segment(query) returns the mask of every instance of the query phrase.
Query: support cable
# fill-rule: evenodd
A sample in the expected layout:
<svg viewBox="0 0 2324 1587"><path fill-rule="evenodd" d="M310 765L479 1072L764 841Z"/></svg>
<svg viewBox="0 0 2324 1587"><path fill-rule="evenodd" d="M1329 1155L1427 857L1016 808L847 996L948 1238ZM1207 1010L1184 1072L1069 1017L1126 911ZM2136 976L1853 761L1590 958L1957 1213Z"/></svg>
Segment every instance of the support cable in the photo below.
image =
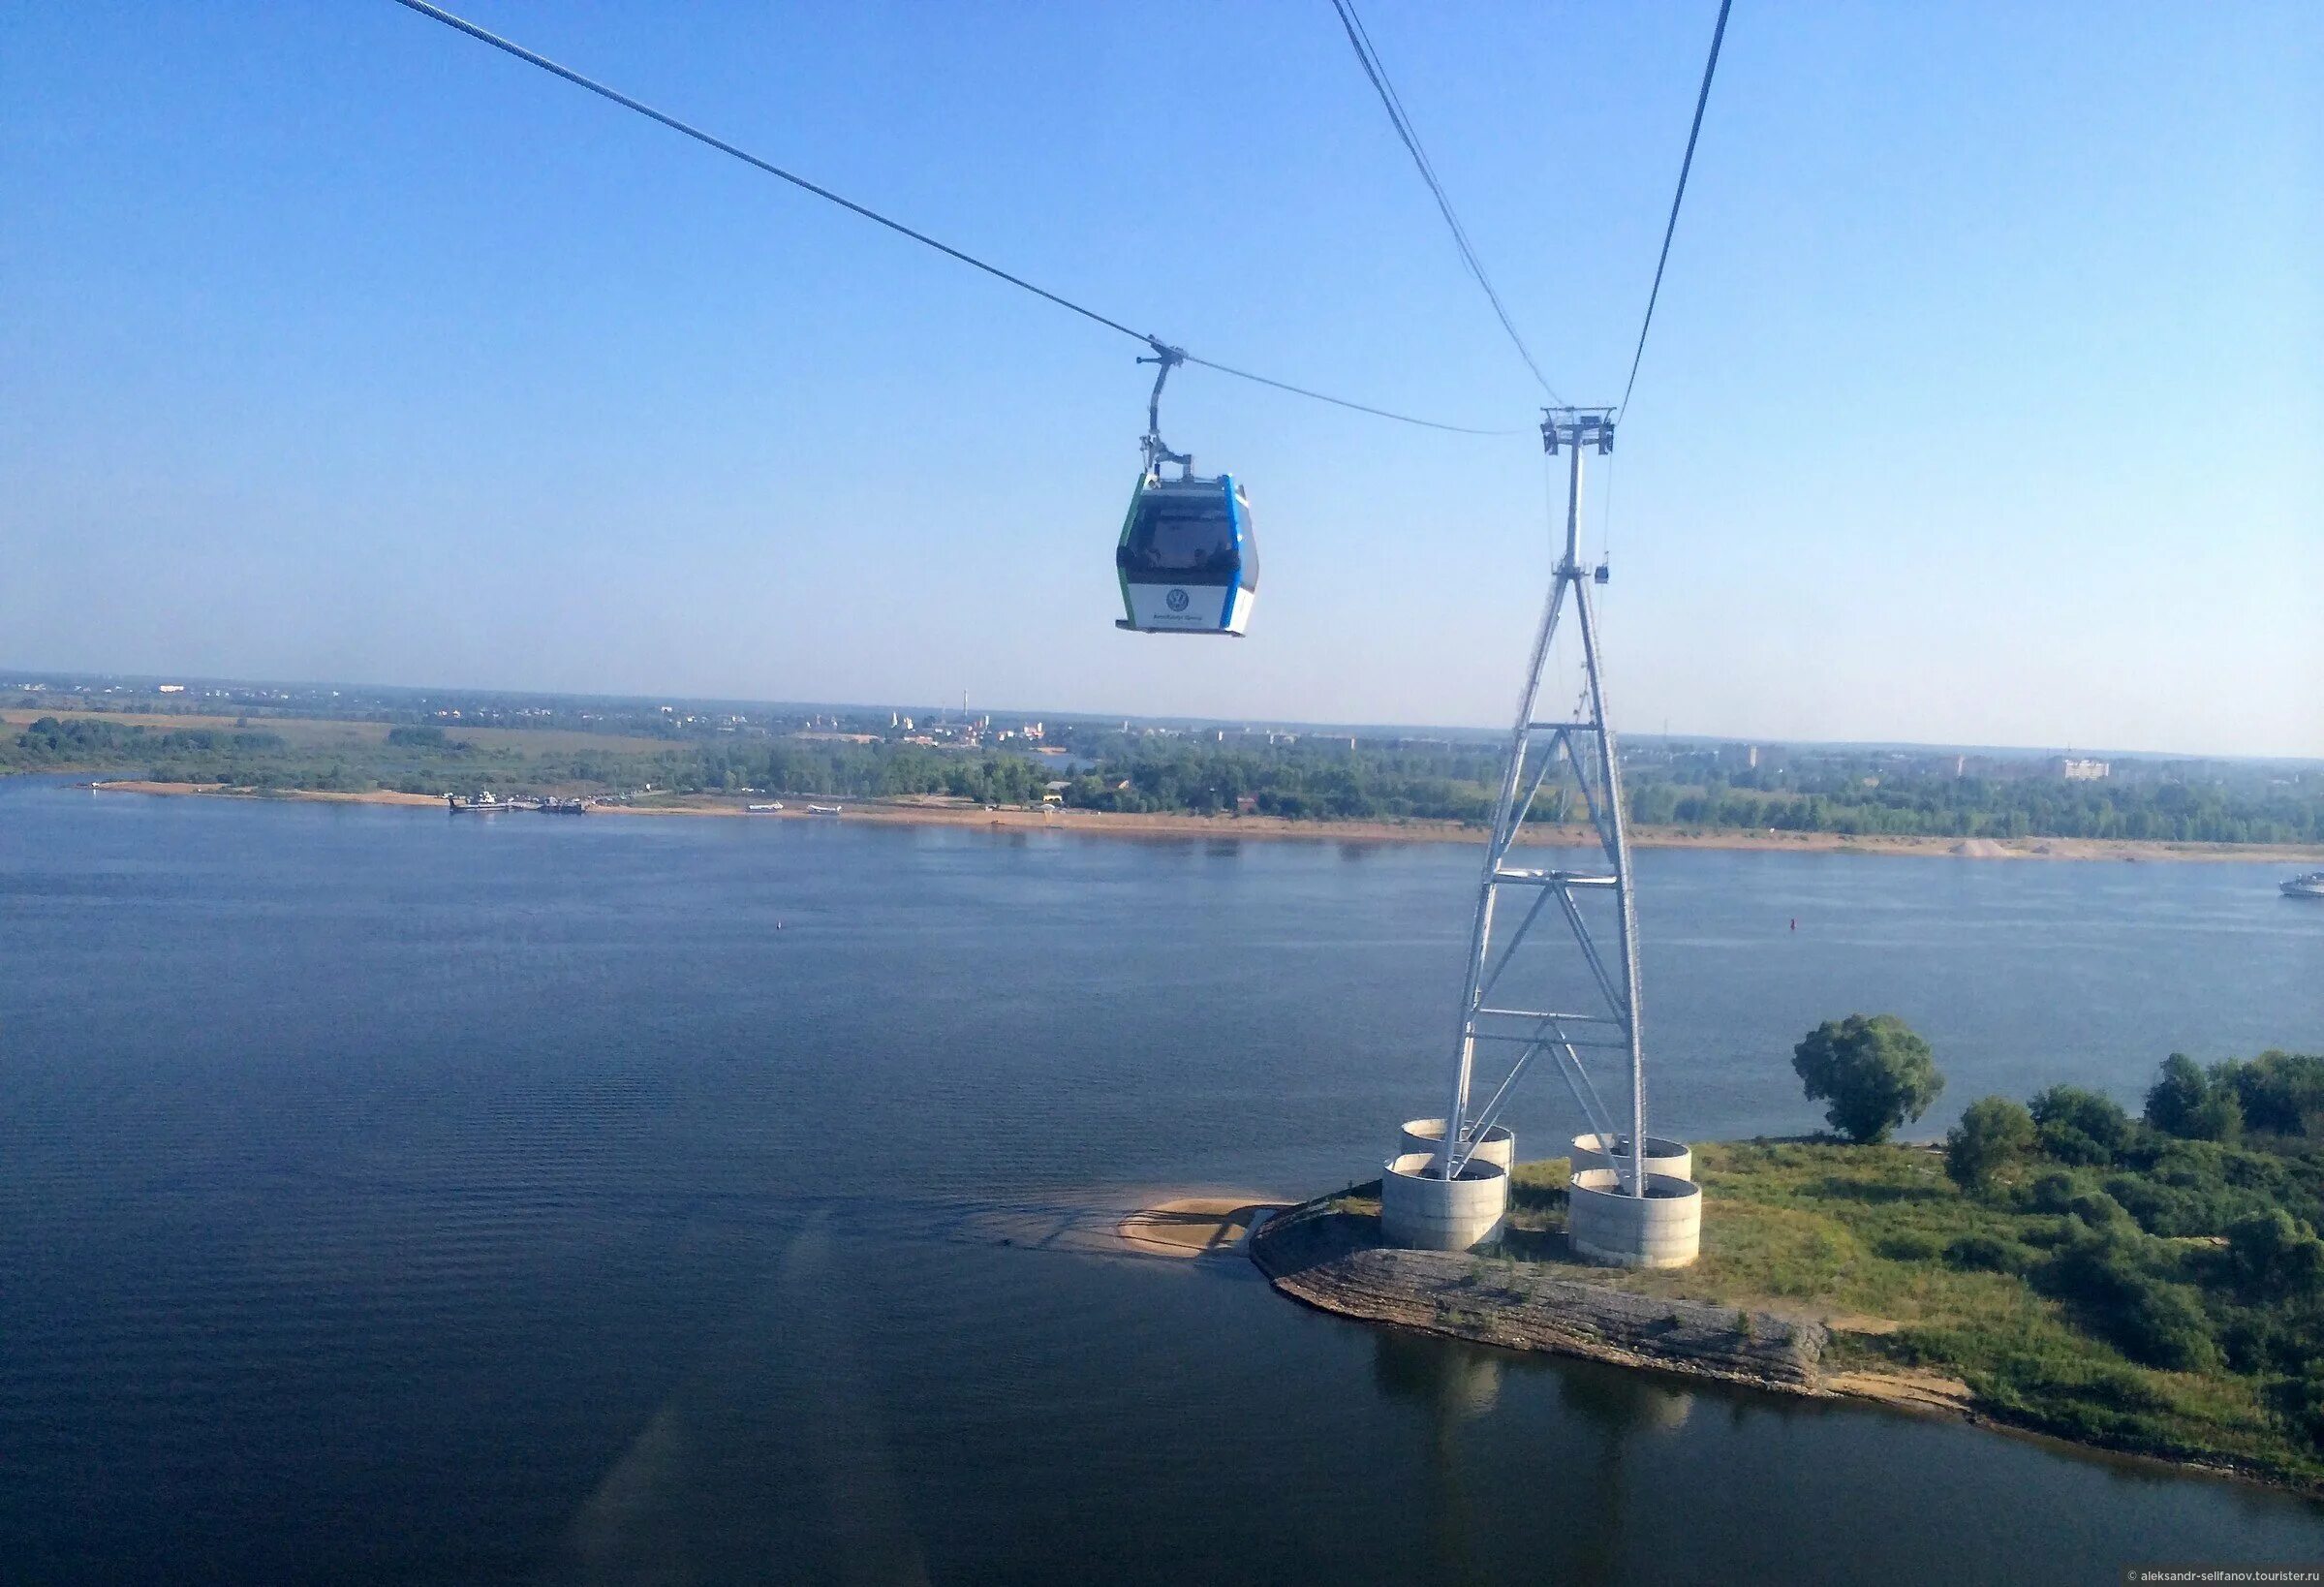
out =
<svg viewBox="0 0 2324 1587"><path fill-rule="evenodd" d="M1626 420L1675 231L1711 88L1732 0L1721 0L1662 243L1630 370L1617 413Z"/></svg>
<svg viewBox="0 0 2324 1587"><path fill-rule="evenodd" d="M1485 295L1495 314L1524 362L1554 404L1564 403L1523 340L1490 280L1422 146L1351 0L1331 0L1357 58L1387 113L1393 127L1430 191L1467 266Z"/></svg>
<svg viewBox="0 0 2324 1587"><path fill-rule="evenodd" d="M1177 355L1185 361L1310 399L1393 420L1452 433L1491 436L1520 433L1516 430L1480 428L1423 419L1331 395L1202 358L1014 274L821 185L424 0L396 0L397 4L453 29L863 218L1104 327L1145 344L1159 355Z"/></svg>

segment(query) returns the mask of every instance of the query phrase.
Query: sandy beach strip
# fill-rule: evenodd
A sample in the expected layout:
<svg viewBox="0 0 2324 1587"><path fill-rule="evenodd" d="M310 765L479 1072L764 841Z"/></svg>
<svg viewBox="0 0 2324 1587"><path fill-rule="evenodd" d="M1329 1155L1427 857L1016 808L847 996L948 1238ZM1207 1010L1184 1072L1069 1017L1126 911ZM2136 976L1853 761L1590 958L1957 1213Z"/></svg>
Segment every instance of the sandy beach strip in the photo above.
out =
<svg viewBox="0 0 2324 1587"><path fill-rule="evenodd" d="M978 805L844 799L841 817L817 816L793 799L780 812L750 812L738 801L697 794L650 804L591 804L591 815L720 817L766 821L822 820L1029 830L1059 830L1128 837L1280 840L1370 844L1406 843L1481 844L1482 826L1440 820L1298 820L1259 815L1127 814L1082 810L986 809ZM2324 861L2324 847L2165 842L2050 837L1993 839L1633 826L1629 835L1638 848L1941 856L1983 860L2228 861L2302 865ZM248 789L220 785L111 780L89 785L98 790L154 794L274 798L382 805L442 806L442 796L381 790L362 793ZM1586 828L1528 830L1526 845L1581 847L1591 840Z"/></svg>

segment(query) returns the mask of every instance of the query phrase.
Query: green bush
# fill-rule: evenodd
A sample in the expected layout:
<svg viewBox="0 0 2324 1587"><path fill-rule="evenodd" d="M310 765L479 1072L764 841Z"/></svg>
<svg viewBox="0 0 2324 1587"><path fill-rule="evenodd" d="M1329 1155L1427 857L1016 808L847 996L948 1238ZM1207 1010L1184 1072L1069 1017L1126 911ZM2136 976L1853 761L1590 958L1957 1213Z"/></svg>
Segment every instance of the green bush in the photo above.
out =
<svg viewBox="0 0 2324 1587"><path fill-rule="evenodd" d="M2090 1326L2136 1361L2170 1370L2215 1370L2221 1362L2209 1319L2192 1290L2161 1279L2147 1268L2137 1236L2118 1233L2094 1234L2060 1247L2040 1274L2045 1289L2076 1305Z"/></svg>
<svg viewBox="0 0 2324 1587"><path fill-rule="evenodd" d="M2085 1192L2072 1197L2065 1210L2094 1229L2104 1229L2131 1224L2133 1220L2122 1204L2103 1192Z"/></svg>
<svg viewBox="0 0 2324 1587"><path fill-rule="evenodd" d="M1924 1261L1936 1259L1943 1248L1935 1237L1908 1231L1889 1235L1877 1240L1874 1246L1875 1253L1884 1259L1900 1261Z"/></svg>
<svg viewBox="0 0 2324 1587"><path fill-rule="evenodd" d="M2080 1190L2071 1174L2054 1170L2040 1175L2028 1189L2026 1202L2032 1211L2055 1214L2070 1213L2072 1200Z"/></svg>
<svg viewBox="0 0 2324 1587"><path fill-rule="evenodd" d="M1945 1167L1948 1177L1965 1190L1979 1191L1991 1186L1997 1173L2022 1159L2035 1145L2036 1132L2035 1120L2026 1106L2002 1097L1989 1097L1970 1103L1945 1139Z"/></svg>
<svg viewBox="0 0 2324 1587"><path fill-rule="evenodd" d="M2110 1176L2104 1186L2106 1193L2128 1212L2146 1233L2162 1237L2200 1235L2217 1231L2208 1216L2210 1200L2198 1193L2159 1184L2133 1174L2121 1173Z"/></svg>
<svg viewBox="0 0 2324 1587"><path fill-rule="evenodd" d="M2194 1291L2184 1286L2148 1281L2129 1293L2117 1315L2105 1321L2105 1329L2130 1357L2166 1370L2208 1371L2220 1367L2220 1354L2211 1333L2211 1323Z"/></svg>
<svg viewBox="0 0 2324 1587"><path fill-rule="evenodd" d="M1944 1248L1943 1257L1948 1265L1961 1270L2023 1274L2032 1265L2033 1254L2022 1244L1993 1235L1972 1234L1957 1237Z"/></svg>
<svg viewBox="0 0 2324 1587"><path fill-rule="evenodd" d="M2320 1364L2296 1377L2287 1378L2278 1387L2275 1397L2278 1409L2296 1434L2320 1450L2324 1450L2324 1364Z"/></svg>
<svg viewBox="0 0 2324 1587"><path fill-rule="evenodd" d="M2247 1292L2262 1295L2303 1297L2324 1292L2324 1242L2280 1208L2252 1213L2237 1220L2226 1229L2227 1256L2236 1279Z"/></svg>

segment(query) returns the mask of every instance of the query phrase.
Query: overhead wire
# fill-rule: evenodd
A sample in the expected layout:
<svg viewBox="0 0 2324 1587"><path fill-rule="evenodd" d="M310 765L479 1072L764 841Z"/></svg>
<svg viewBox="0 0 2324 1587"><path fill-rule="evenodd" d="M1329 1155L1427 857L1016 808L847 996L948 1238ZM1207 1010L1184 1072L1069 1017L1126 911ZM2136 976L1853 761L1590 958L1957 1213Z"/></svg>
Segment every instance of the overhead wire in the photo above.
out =
<svg viewBox="0 0 2324 1587"><path fill-rule="evenodd" d="M1203 358L936 238L497 34L425 0L396 0L396 3L827 202L1094 323L1151 347L1162 358L1176 358L1237 378L1320 402L1396 421L1452 433L1490 436L1523 433L1513 429L1481 428L1421 418L1336 396Z"/></svg>
<svg viewBox="0 0 2324 1587"><path fill-rule="evenodd" d="M1392 126L1427 185L1467 266L1487 298L1502 327L1534 379L1555 404L1564 404L1515 327L1469 237L1379 56L1350 0L1330 0L1365 74L1387 113Z"/></svg>
<svg viewBox="0 0 2324 1587"><path fill-rule="evenodd" d="M1214 361L1177 349L1184 361L1247 381L1335 406L1428 428L1463 434L1484 436L1503 436L1532 433L1529 429L1519 427L1498 428L1477 428L1405 415L1320 392Z"/></svg>
<svg viewBox="0 0 2324 1587"><path fill-rule="evenodd" d="M1720 0L1684 156L1636 347L1618 414L1627 418L1676 228L1718 61L1732 0Z"/></svg>

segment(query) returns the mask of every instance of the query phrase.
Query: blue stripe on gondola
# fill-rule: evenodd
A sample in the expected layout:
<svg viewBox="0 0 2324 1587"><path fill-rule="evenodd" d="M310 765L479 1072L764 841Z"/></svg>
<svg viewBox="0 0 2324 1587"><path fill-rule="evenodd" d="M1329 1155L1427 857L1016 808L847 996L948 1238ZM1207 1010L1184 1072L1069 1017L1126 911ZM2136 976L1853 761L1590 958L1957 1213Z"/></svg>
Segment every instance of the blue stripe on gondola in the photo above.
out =
<svg viewBox="0 0 2324 1587"><path fill-rule="evenodd" d="M1234 575L1225 588L1219 626L1223 631L1230 628L1235 598L1240 586L1245 542L1244 524L1238 502L1235 481L1231 475L1222 475L1220 482L1224 497L1235 559Z"/></svg>

